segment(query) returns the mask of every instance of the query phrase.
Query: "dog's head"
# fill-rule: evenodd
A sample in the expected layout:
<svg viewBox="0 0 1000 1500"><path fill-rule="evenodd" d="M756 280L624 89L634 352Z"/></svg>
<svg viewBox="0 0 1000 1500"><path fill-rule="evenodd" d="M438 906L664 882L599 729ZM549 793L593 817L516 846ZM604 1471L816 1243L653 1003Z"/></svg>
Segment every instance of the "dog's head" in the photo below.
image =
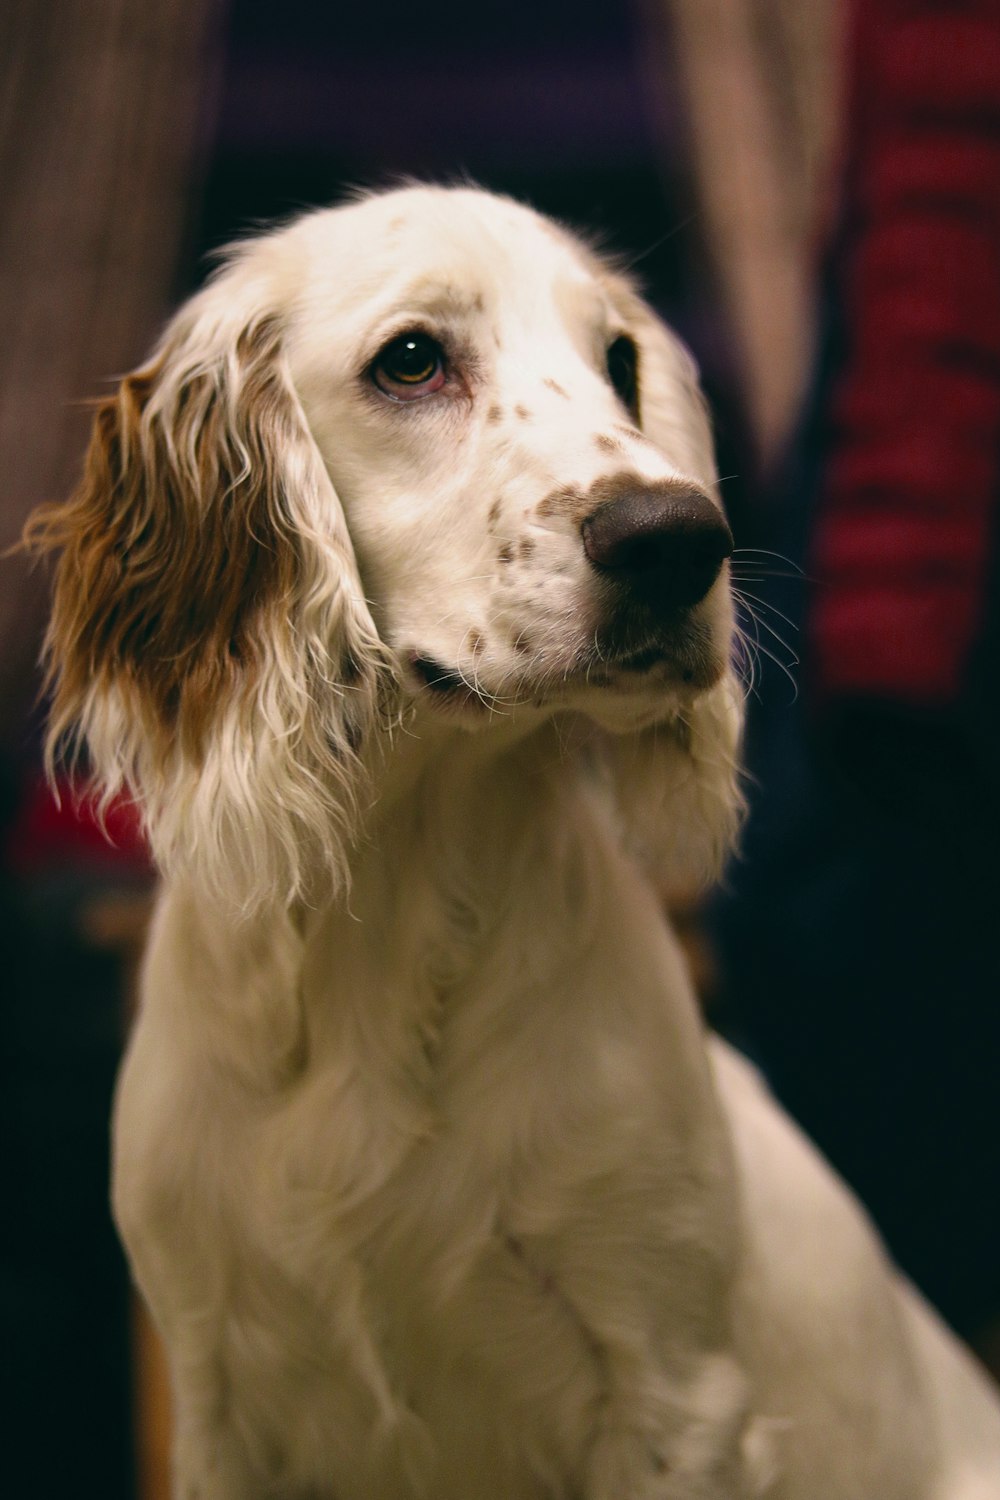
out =
<svg viewBox="0 0 1000 1500"><path fill-rule="evenodd" d="M739 712L730 667L729 533L717 496L707 419L689 356L623 279L569 234L520 205L469 189L407 188L313 215L237 249L211 284L181 310L152 359L99 408L82 486L68 506L43 512L32 528L35 542L62 548L49 644L54 696L51 741L83 737L106 788L135 787L161 864L184 861L245 905L308 893L319 869L341 882L366 798L364 772L378 729L400 713L451 721L457 731L487 730L498 720L580 712L613 733L626 796L647 828L656 820L708 851L728 839L736 805L732 764Z"/></svg>

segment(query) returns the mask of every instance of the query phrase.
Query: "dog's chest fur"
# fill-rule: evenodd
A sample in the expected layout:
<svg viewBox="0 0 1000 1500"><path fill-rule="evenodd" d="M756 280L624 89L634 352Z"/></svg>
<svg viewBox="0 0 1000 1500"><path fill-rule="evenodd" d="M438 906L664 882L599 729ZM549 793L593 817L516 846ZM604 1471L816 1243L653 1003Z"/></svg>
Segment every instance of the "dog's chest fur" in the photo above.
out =
<svg viewBox="0 0 1000 1500"><path fill-rule="evenodd" d="M661 1001L686 990L678 956L650 894L618 854L597 810L528 751L493 768L489 796L471 795L483 768L463 782L453 765L385 823L360 861L350 911L316 914L264 931L231 930L232 952L220 953L217 920L198 942L198 913L181 893L167 897L149 967L146 1017L128 1064L118 1133L132 1200L146 1172L164 1200L163 1159L186 1163L166 1212L174 1276L206 1287L199 1318L220 1320L217 1400L228 1404L249 1448L291 1495L333 1480L332 1494L471 1496L539 1497L601 1445L599 1435L625 1400L637 1438L623 1464L654 1470L679 1392L695 1388L726 1336L732 1193L710 1091L700 1086L702 1041L694 1007ZM168 1152L146 1107L131 1109L146 1076L171 1074L157 1008L187 1003L189 1054L174 1060L187 1097ZM428 847L428 824L449 844L448 859L415 865L412 846ZM233 1052L223 977L235 974L242 1035ZM547 795L523 798L524 777L549 777ZM262 1001L256 1018L243 981L251 973ZM610 1225L617 1275L606 1274ZM189 1131L188 1151L177 1152L177 1129ZM247 1056L258 1058L259 1075L246 1076ZM191 968L175 973L181 946ZM668 1348L685 1350L671 1371Z"/></svg>

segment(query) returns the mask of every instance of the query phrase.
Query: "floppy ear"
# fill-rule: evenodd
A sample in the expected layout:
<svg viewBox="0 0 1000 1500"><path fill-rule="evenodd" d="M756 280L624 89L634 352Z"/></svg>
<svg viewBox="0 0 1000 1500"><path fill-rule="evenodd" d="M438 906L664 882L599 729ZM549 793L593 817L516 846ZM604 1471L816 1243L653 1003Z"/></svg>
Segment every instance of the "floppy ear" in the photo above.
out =
<svg viewBox="0 0 1000 1500"><path fill-rule="evenodd" d="M627 843L664 883L682 888L706 883L716 877L735 843L745 808L740 782L740 748L744 707L743 689L729 661L720 681L678 716L671 716L637 733L609 741L606 748ZM697 368L686 346L657 318L626 282L620 280L615 289L639 348L640 423L644 433L682 474L689 475L722 509L708 408L700 387ZM725 642L735 629L731 601L720 586L704 607L715 612L713 631Z"/></svg>
<svg viewBox="0 0 1000 1500"><path fill-rule="evenodd" d="M237 310L224 276L181 311L152 360L98 407L82 482L67 506L43 507L28 525L28 546L60 550L46 650L52 704L47 755L86 745L104 800L126 787L141 804L154 854L164 870L183 868L245 913L265 902L315 899L325 888L342 886L364 799L364 750L391 692L392 668L365 603L343 514L287 373L276 316Z"/></svg>

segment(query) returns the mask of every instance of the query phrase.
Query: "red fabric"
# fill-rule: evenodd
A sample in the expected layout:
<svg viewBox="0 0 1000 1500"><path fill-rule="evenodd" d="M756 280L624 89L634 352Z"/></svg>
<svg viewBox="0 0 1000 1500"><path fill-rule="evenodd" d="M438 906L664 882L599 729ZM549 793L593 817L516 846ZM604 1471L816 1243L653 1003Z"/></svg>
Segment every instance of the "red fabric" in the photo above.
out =
<svg viewBox="0 0 1000 1500"><path fill-rule="evenodd" d="M818 581L809 625L814 679L819 697L878 697L925 708L945 707L960 696L966 662L981 625L997 502L1000 459L1000 3L985 0L856 0L851 62L852 86L840 293L849 351L833 393L831 455L809 571Z"/></svg>
<svg viewBox="0 0 1000 1500"><path fill-rule="evenodd" d="M80 797L71 782L60 780L58 802L48 784L40 778L30 781L23 790L15 821L9 832L4 853L6 866L17 875L32 875L61 868L86 866L119 867L125 870L147 871L151 862L135 805L121 798L111 803L102 821L98 818L92 801Z"/></svg>

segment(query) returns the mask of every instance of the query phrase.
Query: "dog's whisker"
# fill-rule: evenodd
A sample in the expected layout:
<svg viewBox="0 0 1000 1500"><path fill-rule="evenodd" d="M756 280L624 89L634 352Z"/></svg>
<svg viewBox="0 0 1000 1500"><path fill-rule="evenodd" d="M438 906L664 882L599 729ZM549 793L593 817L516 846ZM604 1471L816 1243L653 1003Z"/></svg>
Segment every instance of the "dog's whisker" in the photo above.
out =
<svg viewBox="0 0 1000 1500"><path fill-rule="evenodd" d="M772 650L759 640L755 643L757 651L772 661L787 679L792 688L792 702L797 700L799 693L799 684L790 666ZM791 665L797 665L794 661Z"/></svg>
<svg viewBox="0 0 1000 1500"><path fill-rule="evenodd" d="M793 691L793 702L797 698L799 689L797 680L792 669L799 665L799 659L783 637L756 614L750 605L739 599L746 615L753 626L753 635L745 628L740 634L747 645L752 647L752 653L758 659L762 656L772 661L791 684ZM787 660L761 640L759 632L761 628L765 629L783 649L787 654ZM750 690L755 691L759 689L760 672L758 668L754 668Z"/></svg>
<svg viewBox="0 0 1000 1500"><path fill-rule="evenodd" d="M742 676L747 694L757 696L757 684L759 669L759 655L756 643L750 633L744 628L738 628L734 635L733 648L735 666Z"/></svg>
<svg viewBox="0 0 1000 1500"><path fill-rule="evenodd" d="M747 609L751 608L750 600L756 614L765 613L770 613L782 620L791 630L797 631L799 627L797 622L783 612L769 600L742 587L733 590L734 596L745 605Z"/></svg>
<svg viewBox="0 0 1000 1500"><path fill-rule="evenodd" d="M773 626L745 600L741 598L738 602L757 628L765 630L772 638L776 645L782 648L787 654L790 666L800 665L798 655L777 629Z"/></svg>
<svg viewBox="0 0 1000 1500"><path fill-rule="evenodd" d="M801 577L805 576L803 570L798 563L784 554L770 549L747 547L736 547L732 552L731 561L735 563L754 563L760 560L772 560L778 563L792 575Z"/></svg>
<svg viewBox="0 0 1000 1500"><path fill-rule="evenodd" d="M733 583L749 582L764 583L772 581L805 583L809 581L804 574L764 566L742 565L738 564L731 567L730 578Z"/></svg>

